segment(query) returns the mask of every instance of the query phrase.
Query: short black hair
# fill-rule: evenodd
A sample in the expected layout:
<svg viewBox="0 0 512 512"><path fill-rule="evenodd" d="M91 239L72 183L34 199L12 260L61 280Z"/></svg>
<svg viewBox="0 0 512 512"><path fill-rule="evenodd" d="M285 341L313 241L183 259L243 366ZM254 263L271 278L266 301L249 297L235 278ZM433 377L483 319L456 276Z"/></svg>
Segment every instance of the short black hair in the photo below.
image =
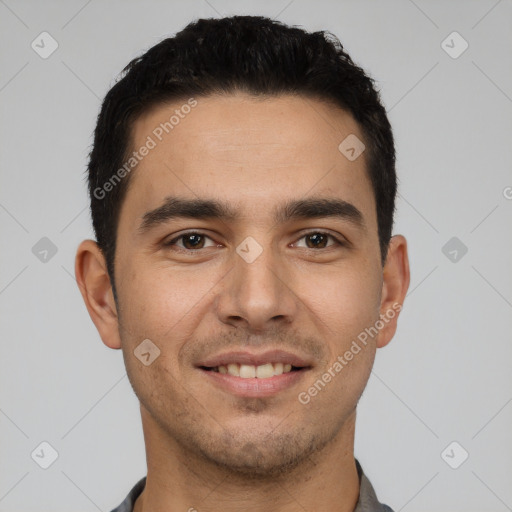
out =
<svg viewBox="0 0 512 512"><path fill-rule="evenodd" d="M88 182L92 220L97 242L105 257L115 296L114 261L119 214L131 175L119 171L130 157L132 129L135 121L152 107L165 102L241 91L257 96L271 96L289 94L318 99L333 103L350 113L360 126L364 139L368 175L372 185L376 203L381 259L384 264L392 232L396 192L395 151L392 130L373 79L354 63L337 38L328 31L309 32L262 16L234 16L217 19L199 19L190 23L173 37L166 38L132 61L124 68L120 78L106 95L99 113L88 165ZM118 182L111 184L114 176L119 178Z"/></svg>

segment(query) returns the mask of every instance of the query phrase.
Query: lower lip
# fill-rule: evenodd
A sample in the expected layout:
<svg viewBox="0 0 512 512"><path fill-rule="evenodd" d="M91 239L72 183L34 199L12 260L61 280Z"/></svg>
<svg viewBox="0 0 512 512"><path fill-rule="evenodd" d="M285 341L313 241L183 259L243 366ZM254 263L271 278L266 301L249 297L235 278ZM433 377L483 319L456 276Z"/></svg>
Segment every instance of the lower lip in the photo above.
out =
<svg viewBox="0 0 512 512"><path fill-rule="evenodd" d="M290 388L300 381L304 376L308 368L298 370L285 373L264 379L254 378L242 378L217 372L200 369L201 372L211 379L213 383L229 393L234 394L238 396L251 398L271 396Z"/></svg>

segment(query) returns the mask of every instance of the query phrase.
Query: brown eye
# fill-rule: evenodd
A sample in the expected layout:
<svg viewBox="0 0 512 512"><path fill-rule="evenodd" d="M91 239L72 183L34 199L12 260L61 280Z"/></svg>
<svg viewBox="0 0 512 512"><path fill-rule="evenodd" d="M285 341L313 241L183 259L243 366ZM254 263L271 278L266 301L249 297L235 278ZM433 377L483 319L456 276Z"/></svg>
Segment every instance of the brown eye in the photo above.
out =
<svg viewBox="0 0 512 512"><path fill-rule="evenodd" d="M203 235L195 234L188 234L182 236L183 244L185 248L190 249L194 249L201 248L204 244L204 237L201 236Z"/></svg>
<svg viewBox="0 0 512 512"><path fill-rule="evenodd" d="M185 233L164 244L165 247L177 246L179 249L191 251L205 248L205 243L206 239L212 240L209 237L201 233L193 232L188 232L190 233Z"/></svg>
<svg viewBox="0 0 512 512"><path fill-rule="evenodd" d="M301 237L301 240L304 239L306 248L311 249L324 249L331 246L336 245L343 245L339 240L329 233L321 232L311 232ZM334 242L329 244L329 239L333 240Z"/></svg>
<svg viewBox="0 0 512 512"><path fill-rule="evenodd" d="M308 247L311 248L323 248L326 246L328 237L324 234L320 233L313 233L315 234L306 235L306 239Z"/></svg>

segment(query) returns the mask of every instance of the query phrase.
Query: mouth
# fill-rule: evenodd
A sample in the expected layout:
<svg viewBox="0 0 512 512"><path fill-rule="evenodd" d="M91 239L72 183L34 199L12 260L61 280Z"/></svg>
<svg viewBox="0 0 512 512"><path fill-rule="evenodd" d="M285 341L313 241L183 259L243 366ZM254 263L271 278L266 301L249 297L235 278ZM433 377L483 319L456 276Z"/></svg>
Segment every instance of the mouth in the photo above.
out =
<svg viewBox="0 0 512 512"><path fill-rule="evenodd" d="M242 397L264 397L274 395L296 385L312 367L311 363L305 359L293 354L282 351L273 351L258 355L245 352L233 352L217 356L201 362L197 367L210 382L224 391Z"/></svg>
<svg viewBox="0 0 512 512"><path fill-rule="evenodd" d="M293 366L291 363L275 363L269 362L258 366L245 364L233 363L225 365L221 365L214 367L201 366L200 368L206 371L210 371L245 379L255 378L260 379L266 379L270 378L294 371L299 371L303 369L302 367Z"/></svg>

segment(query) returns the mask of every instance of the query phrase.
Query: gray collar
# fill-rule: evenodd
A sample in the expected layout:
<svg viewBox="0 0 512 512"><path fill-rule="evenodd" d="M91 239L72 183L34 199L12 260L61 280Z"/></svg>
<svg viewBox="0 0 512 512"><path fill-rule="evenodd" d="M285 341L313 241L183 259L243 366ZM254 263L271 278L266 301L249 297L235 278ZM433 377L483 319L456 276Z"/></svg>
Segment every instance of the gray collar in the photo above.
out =
<svg viewBox="0 0 512 512"><path fill-rule="evenodd" d="M356 466L360 481L360 492L358 501L354 510L354 512L393 512L393 510L388 506L379 502L374 489L371 483L364 473L360 464L356 458L355 460Z"/></svg>

